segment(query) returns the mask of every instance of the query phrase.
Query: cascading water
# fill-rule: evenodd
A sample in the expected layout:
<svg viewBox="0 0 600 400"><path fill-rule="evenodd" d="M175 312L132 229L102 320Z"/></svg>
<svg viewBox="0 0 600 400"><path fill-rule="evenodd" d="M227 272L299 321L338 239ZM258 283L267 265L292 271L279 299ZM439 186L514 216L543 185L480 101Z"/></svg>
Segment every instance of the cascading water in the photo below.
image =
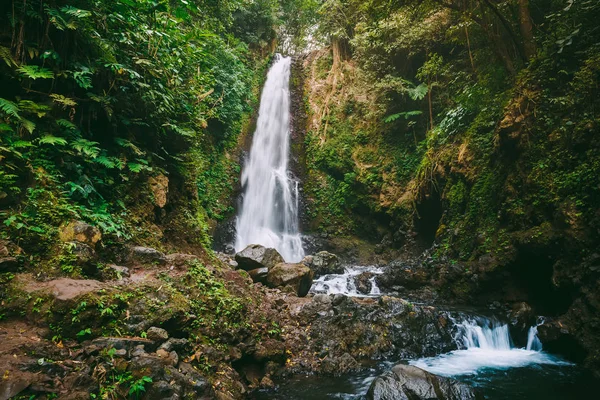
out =
<svg viewBox="0 0 600 400"><path fill-rule="evenodd" d="M346 266L343 274L328 274L320 277L313 282L311 292L317 294L342 294L353 297L369 297L382 295L376 281L376 275L383 274L383 269L376 266ZM355 279L365 273L372 276L368 278L370 289L370 293L362 293L358 290Z"/></svg>
<svg viewBox="0 0 600 400"><path fill-rule="evenodd" d="M250 244L258 244L277 249L286 261L298 262L305 256L298 227L298 182L294 180L288 170L290 122L290 102L289 83L291 58L278 55L268 74L261 98L258 121L249 156L243 170L241 179L244 190L242 203L236 224L236 237L235 248L237 252Z"/></svg>
<svg viewBox="0 0 600 400"><path fill-rule="evenodd" d="M456 339L458 344L462 349L438 356L419 359L410 362L411 364L436 374L444 376L454 376L478 374L481 370L490 369L505 370L511 368L528 366L534 364L569 365L569 363L542 351L541 343L537 337L537 327L531 327L528 334L527 348L515 348L509 332L508 325L482 318L466 320L455 324L458 330Z"/></svg>

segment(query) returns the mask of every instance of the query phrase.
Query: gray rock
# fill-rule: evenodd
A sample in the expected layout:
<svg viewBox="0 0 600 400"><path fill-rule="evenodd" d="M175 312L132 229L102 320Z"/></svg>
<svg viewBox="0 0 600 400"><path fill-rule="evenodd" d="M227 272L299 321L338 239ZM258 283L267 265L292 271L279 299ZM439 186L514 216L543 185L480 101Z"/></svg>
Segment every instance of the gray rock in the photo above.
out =
<svg viewBox="0 0 600 400"><path fill-rule="evenodd" d="M313 273L310 268L302 264L281 263L269 269L267 280L267 285L271 287L278 287L282 288L289 287L300 297L306 296L312 285L313 277Z"/></svg>
<svg viewBox="0 0 600 400"><path fill-rule="evenodd" d="M366 295L371 292L372 286L371 278L375 276L372 272L364 272L354 277L354 281L356 288L358 292Z"/></svg>
<svg viewBox="0 0 600 400"><path fill-rule="evenodd" d="M267 268L269 269L280 263L284 262L283 257L274 249L265 247L260 245L253 244L248 246L243 250L235 254L235 260L238 264L238 267L247 271L248 271L260 268Z"/></svg>
<svg viewBox="0 0 600 400"><path fill-rule="evenodd" d="M134 246L130 248L129 259L131 263L138 264L151 264L156 263L161 265L165 264L167 260L164 254L153 248L146 247L140 246Z"/></svg>
<svg viewBox="0 0 600 400"><path fill-rule="evenodd" d="M131 338L109 337L102 337L94 339L92 342L92 347L103 348L113 348L117 350L124 349L130 351L135 348L146 345L150 345L153 343L150 340L141 338Z"/></svg>
<svg viewBox="0 0 600 400"><path fill-rule="evenodd" d="M165 329L160 328L156 327L151 327L147 330L146 334L148 339L159 342L165 341L169 338L168 333Z"/></svg>
<svg viewBox="0 0 600 400"><path fill-rule="evenodd" d="M187 339L183 338L169 338L168 340L159 346L159 349L163 349L168 352L175 351L180 351L184 349L188 344L189 342Z"/></svg>
<svg viewBox="0 0 600 400"><path fill-rule="evenodd" d="M321 251L312 256L307 256L300 262L306 265L314 272L314 276L318 278L318 277L329 274L340 274L344 273L344 268L341 264L337 255L330 253L326 251Z"/></svg>
<svg viewBox="0 0 600 400"><path fill-rule="evenodd" d="M423 399L458 400L469 400L484 399L481 395L472 388L455 380L438 376L416 367L408 365L399 364L373 381L368 391L367 396L367 400L419 400Z"/></svg>
<svg viewBox="0 0 600 400"><path fill-rule="evenodd" d="M248 271L248 273L254 282L266 283L269 269L265 267L261 268L259 268Z"/></svg>

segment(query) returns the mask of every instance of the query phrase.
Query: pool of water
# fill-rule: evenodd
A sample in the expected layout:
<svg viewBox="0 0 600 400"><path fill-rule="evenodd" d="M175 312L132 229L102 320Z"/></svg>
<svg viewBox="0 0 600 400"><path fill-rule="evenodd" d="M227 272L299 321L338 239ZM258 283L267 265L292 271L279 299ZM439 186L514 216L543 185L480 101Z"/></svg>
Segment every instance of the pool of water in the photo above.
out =
<svg viewBox="0 0 600 400"><path fill-rule="evenodd" d="M492 368L483 368L475 374L453 376L454 378L479 388L486 399L495 400L550 400L591 399L598 398L597 386L600 382L580 367L572 365L531 364L527 366L500 370ZM353 400L364 399L369 386L376 376L391 368L392 363L386 363L351 376L333 377L302 376L289 379L273 391L263 391L255 394L252 398L258 400L319 400L334 399Z"/></svg>

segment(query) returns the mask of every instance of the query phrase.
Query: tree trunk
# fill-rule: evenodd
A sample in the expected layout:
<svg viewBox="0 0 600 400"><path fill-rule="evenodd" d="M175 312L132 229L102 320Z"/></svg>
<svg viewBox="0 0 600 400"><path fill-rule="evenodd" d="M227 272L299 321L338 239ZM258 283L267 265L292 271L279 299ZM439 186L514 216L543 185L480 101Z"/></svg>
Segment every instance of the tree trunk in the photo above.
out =
<svg viewBox="0 0 600 400"><path fill-rule="evenodd" d="M533 26L531 17L529 9L529 0L519 0L519 7L520 29L521 33L524 43L524 51L526 56L528 60L532 58L536 53L536 46L533 35Z"/></svg>

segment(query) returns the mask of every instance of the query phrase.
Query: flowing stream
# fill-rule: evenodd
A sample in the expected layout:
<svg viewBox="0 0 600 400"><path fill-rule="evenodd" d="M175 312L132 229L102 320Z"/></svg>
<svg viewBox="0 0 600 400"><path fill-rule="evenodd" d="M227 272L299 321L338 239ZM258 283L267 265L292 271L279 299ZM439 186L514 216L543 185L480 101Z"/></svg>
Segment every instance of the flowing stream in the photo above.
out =
<svg viewBox="0 0 600 400"><path fill-rule="evenodd" d="M251 244L258 244L277 249L287 262L299 262L304 256L304 252L298 226L298 182L294 180L288 168L289 158L290 114L290 98L289 85L291 58L277 55L274 63L268 73L261 97L258 119L249 156L243 168L241 182L244 190L241 207L236 224L235 250L239 251Z"/></svg>
<svg viewBox="0 0 600 400"><path fill-rule="evenodd" d="M342 294L354 297L372 297L382 295L376 281L376 276L383 273L383 268L374 266L346 266L344 274L330 274L322 276L315 280L311 289L311 293L336 294ZM356 281L363 273L368 283L365 288L366 290L360 291Z"/></svg>

